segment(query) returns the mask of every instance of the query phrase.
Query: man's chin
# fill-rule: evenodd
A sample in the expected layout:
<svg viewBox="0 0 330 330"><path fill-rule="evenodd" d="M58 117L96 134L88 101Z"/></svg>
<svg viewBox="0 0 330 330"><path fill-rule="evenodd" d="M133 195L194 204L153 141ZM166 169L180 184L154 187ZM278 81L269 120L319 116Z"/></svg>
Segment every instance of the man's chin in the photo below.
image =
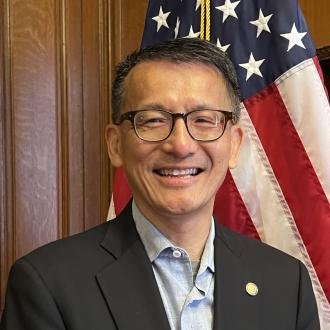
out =
<svg viewBox="0 0 330 330"><path fill-rule="evenodd" d="M173 200L166 200L161 203L160 208L161 213L166 214L169 218L170 216L175 217L185 217L193 215L195 213L199 213L197 212L202 211L203 207L202 205L196 205L196 200L194 200L190 197L186 199L183 199L182 197L178 200L179 199Z"/></svg>

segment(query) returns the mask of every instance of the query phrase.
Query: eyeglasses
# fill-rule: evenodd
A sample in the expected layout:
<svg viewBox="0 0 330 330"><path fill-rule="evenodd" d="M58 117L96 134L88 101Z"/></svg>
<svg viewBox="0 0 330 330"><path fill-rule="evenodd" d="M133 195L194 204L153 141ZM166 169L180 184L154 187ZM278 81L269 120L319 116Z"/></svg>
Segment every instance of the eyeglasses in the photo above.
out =
<svg viewBox="0 0 330 330"><path fill-rule="evenodd" d="M120 124L125 120L129 120L133 125L136 135L142 140L150 142L159 142L167 139L173 130L175 122L178 118L182 118L189 134L195 141L213 141L219 139L224 133L228 121L231 120L235 122L235 117L232 112L220 110L196 110L186 113L174 113L163 110L140 110L127 112L121 115L116 125Z"/></svg>

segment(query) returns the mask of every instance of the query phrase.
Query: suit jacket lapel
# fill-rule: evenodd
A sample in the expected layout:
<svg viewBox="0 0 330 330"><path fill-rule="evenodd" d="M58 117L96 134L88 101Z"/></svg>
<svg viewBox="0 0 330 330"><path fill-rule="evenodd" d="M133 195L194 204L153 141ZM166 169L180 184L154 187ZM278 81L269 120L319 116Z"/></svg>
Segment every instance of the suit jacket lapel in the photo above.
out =
<svg viewBox="0 0 330 330"><path fill-rule="evenodd" d="M157 328L162 329L170 329L166 314L150 262L135 227L134 221L131 214L131 204L129 204L119 217L109 224L109 228L105 237L101 244L115 259L100 272L96 276L101 290L109 307L111 313L119 329L138 329L153 330Z"/></svg>
<svg viewBox="0 0 330 330"><path fill-rule="evenodd" d="M249 270L249 265L245 265L242 256L244 252L243 242L234 234L221 226L216 226L215 249L215 268L216 272L214 296L215 298L214 309L215 313L214 320L214 329L228 330L259 329L258 322L258 313L260 301L258 296L250 296L246 291L246 284L250 282L259 282L252 275Z"/></svg>

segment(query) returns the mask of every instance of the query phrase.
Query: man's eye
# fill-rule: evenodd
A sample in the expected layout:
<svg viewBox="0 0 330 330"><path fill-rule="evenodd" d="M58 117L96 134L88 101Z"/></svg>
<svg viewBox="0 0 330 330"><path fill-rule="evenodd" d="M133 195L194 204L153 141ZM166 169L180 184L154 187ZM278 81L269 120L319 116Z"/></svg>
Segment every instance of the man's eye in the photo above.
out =
<svg viewBox="0 0 330 330"><path fill-rule="evenodd" d="M160 117L152 117L148 118L141 118L137 121L137 125L141 126L150 127L155 127L163 125L167 123L167 122L166 118Z"/></svg>
<svg viewBox="0 0 330 330"><path fill-rule="evenodd" d="M199 117L195 119L195 122L212 122L215 121L211 118L203 117Z"/></svg>
<svg viewBox="0 0 330 330"><path fill-rule="evenodd" d="M158 118L152 118L146 119L146 123L161 123L166 122L166 119L164 118L160 118L160 117Z"/></svg>
<svg viewBox="0 0 330 330"><path fill-rule="evenodd" d="M208 125L216 125L217 123L217 122L216 118L206 117L198 117L193 120L194 125L195 124Z"/></svg>
<svg viewBox="0 0 330 330"><path fill-rule="evenodd" d="M223 119L223 118L216 116L198 116L192 120L192 124L197 126L210 127L217 127L223 125L224 120Z"/></svg>

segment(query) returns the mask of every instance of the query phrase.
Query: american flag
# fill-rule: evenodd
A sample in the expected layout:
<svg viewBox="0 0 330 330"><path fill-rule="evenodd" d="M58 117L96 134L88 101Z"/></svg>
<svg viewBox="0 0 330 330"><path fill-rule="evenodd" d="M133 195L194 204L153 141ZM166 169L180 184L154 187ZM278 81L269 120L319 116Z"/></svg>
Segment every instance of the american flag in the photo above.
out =
<svg viewBox="0 0 330 330"><path fill-rule="evenodd" d="M318 305L322 330L330 329L330 138L330 107L316 53L303 16L296 0L167 0L150 0L145 23L142 47L164 40L182 37L208 37L208 27L210 34L209 40L229 54L236 68L242 99L242 113L240 124L245 134L238 167L229 173L217 196L215 206L215 216L221 223L243 234L259 239L300 259L307 267L311 277ZM116 174L113 195L116 214L120 212L132 195L120 169Z"/></svg>

